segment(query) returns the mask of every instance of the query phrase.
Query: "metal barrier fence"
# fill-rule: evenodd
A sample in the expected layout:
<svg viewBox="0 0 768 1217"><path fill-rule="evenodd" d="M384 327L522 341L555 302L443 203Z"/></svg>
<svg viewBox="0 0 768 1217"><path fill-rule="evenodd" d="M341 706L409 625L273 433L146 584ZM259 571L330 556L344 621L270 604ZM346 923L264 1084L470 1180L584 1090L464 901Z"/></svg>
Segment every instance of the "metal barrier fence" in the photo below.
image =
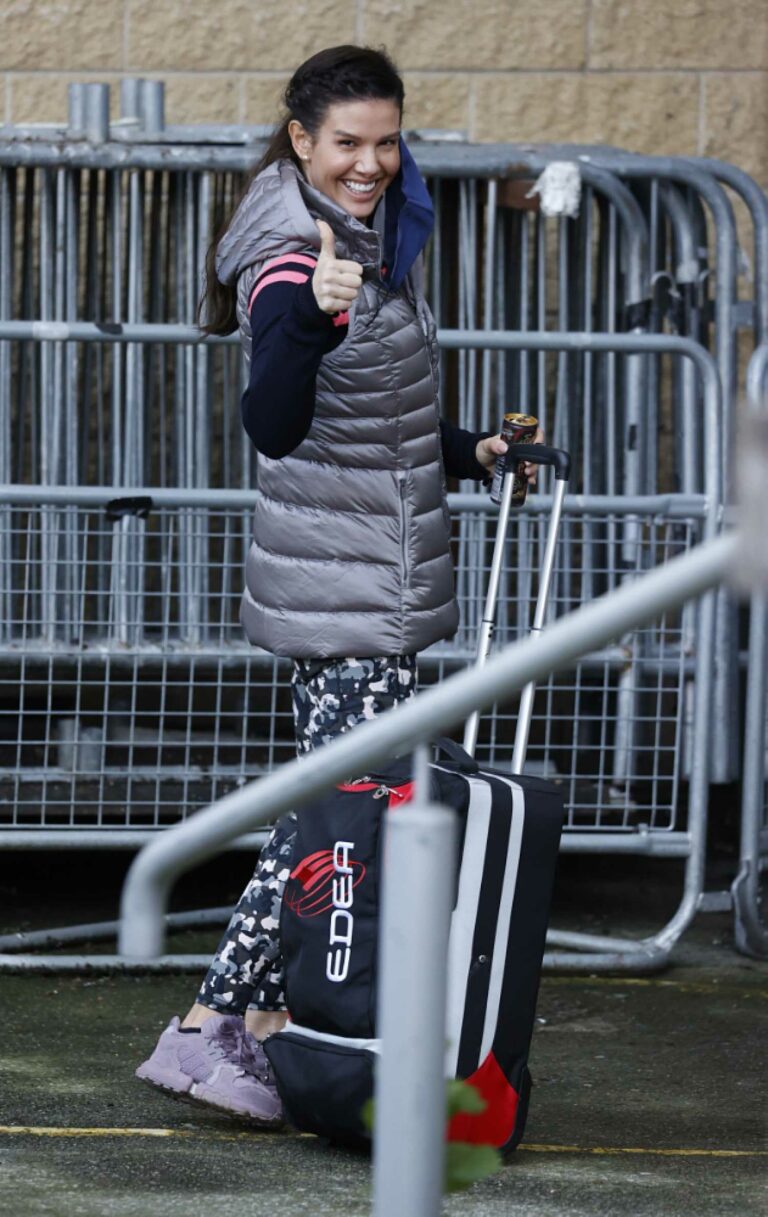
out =
<svg viewBox="0 0 768 1217"><path fill-rule="evenodd" d="M768 334L768 199L750 178L733 166L692 158L642 158L617 149L583 146L477 146L417 133L412 148L433 192L437 224L428 267L429 296L439 325L445 328L645 333L670 330L713 348L725 389L720 446L724 488L727 484L735 391L739 379L737 333L748 328L761 340ZM264 128L165 128L162 83L127 81L121 87L122 119L109 125L107 86L73 85L68 127L0 130L0 252L8 271L0 285L0 319L85 320L104 326L192 322L204 251L213 228L235 199L264 145ZM254 485L254 453L239 424L240 356L234 349L160 345L147 334L126 345L0 344L0 481L45 484L244 488ZM612 353L520 351L464 351L443 354L444 409L464 427L491 427L510 404L539 414L551 440L573 452L577 489L586 494L702 493L704 476L699 391L689 366L666 367L654 356L624 359ZM713 778L731 781L738 773L738 623L733 603L722 593L718 616ZM547 215L528 197L531 184L554 161L569 161L582 189L578 212ZM731 200L735 196L745 204L752 230L753 274L738 244ZM469 522L458 549L459 580L482 539L484 527Z"/></svg>
<svg viewBox="0 0 768 1217"><path fill-rule="evenodd" d="M236 345L176 343L155 327L192 321L205 246L264 146L264 128L165 128L162 83L127 81L121 87L122 119L110 125L107 86L72 86L68 127L0 129L0 253L7 271L0 284L0 326L18 342L0 342L0 480L48 485L246 489L254 485L254 453L238 422L242 367ZM639 334L670 330L713 348L724 389L719 436L722 487L717 498L726 500L734 391L739 379L737 333L750 328L758 339L768 333L768 200L755 183L735 167L693 158L648 158L601 146L477 146L417 132L411 145L433 193L437 227L428 260L428 286L433 310L441 328L574 331ZM577 490L587 495L702 494L705 474L701 391L688 360L669 364L656 354L624 355L614 350L548 352L523 345L514 349L443 350L443 408L464 427L494 426L503 409L519 405L540 415L551 440L573 451ZM738 626L734 605L721 593L718 613L712 775L717 782L738 774ZM459 596L470 605L487 534L484 516L462 515L457 546ZM568 161L582 193L578 208L539 206L529 187L555 161ZM133 341L81 341L36 341L11 317L69 326L90 322L102 340L120 326ZM745 204L752 230L754 276L738 246L731 201L736 196ZM615 704L619 735L632 740L636 701L628 693ZM689 768L682 731L676 770ZM588 566L596 552L587 536L582 555ZM187 557L193 563L196 539L186 536Z"/></svg>
<svg viewBox="0 0 768 1217"><path fill-rule="evenodd" d="M17 842L46 843L63 824L90 843L97 829L112 843L117 830L154 829L204 802L271 765L291 748L279 735L288 714L287 699L276 683L277 667L244 645L236 622L242 570L248 543L250 496L241 492L89 489L7 487L5 499L2 660L9 670L6 718L12 729L2 743ZM676 833L679 785L691 766L685 707L690 705L695 626L691 619L666 625L654 638L623 639L606 655L587 657L573 681L551 681L534 726L532 760L569 785L571 829L634 831L621 847L651 850L654 830ZM442 331L444 349L540 349L608 353L669 352L690 357L703 375L707 404L700 426L706 440L708 496L579 497L564 532L552 612L571 608L694 543L700 523L713 536L719 497L719 390L714 365L700 347L688 340L646 336L461 333ZM485 497L465 494L455 501L457 549L465 554L458 583L464 625L452 645L425 655L424 666L433 679L472 656L488 551ZM535 589L544 501L535 499L520 520L499 619L500 639L525 630ZM482 731L479 755L502 764L510 755L511 717L496 713ZM94 333L94 327L76 324L55 329L58 342L92 337L115 346L134 337L134 331ZM6 323L0 333L49 341L49 324ZM166 342L199 342L190 329L157 326L151 333ZM268 680L253 675L266 661Z"/></svg>

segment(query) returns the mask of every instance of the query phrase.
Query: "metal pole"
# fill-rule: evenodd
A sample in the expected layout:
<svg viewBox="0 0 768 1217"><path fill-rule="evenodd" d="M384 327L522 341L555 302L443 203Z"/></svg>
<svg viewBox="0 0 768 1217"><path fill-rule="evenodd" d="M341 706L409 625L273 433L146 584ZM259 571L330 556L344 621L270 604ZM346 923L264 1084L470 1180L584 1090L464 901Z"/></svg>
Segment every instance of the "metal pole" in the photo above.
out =
<svg viewBox="0 0 768 1217"><path fill-rule="evenodd" d="M86 138L90 143L101 144L108 142L109 136L110 96L110 84L98 83L83 84L83 110L84 132Z"/></svg>
<svg viewBox="0 0 768 1217"><path fill-rule="evenodd" d="M552 510L541 573L533 626L531 630L531 638L538 638L543 628L554 565L555 553L564 497L567 483L564 479L557 479L555 483ZM523 688L519 707L512 762L512 773L522 774L529 738L536 684L531 682Z"/></svg>
<svg viewBox="0 0 768 1217"><path fill-rule="evenodd" d="M740 870L732 886L734 913L734 939L736 948L740 953L757 958L768 957L768 926L760 915L761 832L765 820L766 726L768 699L768 603L763 595L754 595L750 605L750 635L745 720L745 734L741 817Z"/></svg>
<svg viewBox="0 0 768 1217"><path fill-rule="evenodd" d="M768 925L760 910L760 883L762 858L766 851L766 842L760 840L766 827L765 781L766 777L766 722L768 718L768 599L763 592L755 592L750 601L750 624L744 733L744 751L740 843L740 869L732 886L735 946L741 953L763 959L768 955ZM757 416L768 411L768 385L765 380L768 369L768 343L763 343L753 354L747 369L747 390L751 412ZM756 485L752 494L760 494Z"/></svg>
<svg viewBox="0 0 768 1217"><path fill-rule="evenodd" d="M152 137L163 133L165 125L165 85L162 81L142 79L138 82L138 104L143 134Z"/></svg>
<svg viewBox="0 0 768 1217"><path fill-rule="evenodd" d="M455 813L441 806L425 804L387 814L380 942L381 963L377 1025L383 1046L376 1079L375 1104L373 1217L438 1217L441 1205L445 1147L445 1029L448 941L454 882L456 839Z"/></svg>
<svg viewBox="0 0 768 1217"><path fill-rule="evenodd" d="M480 626L475 666L482 667L486 662L491 648L499 586L503 564L505 545L515 477L510 470L503 482L502 500L500 505L491 567L483 614ZM465 728L463 746L470 755L474 756L476 746L479 723L479 711L474 711L468 719Z"/></svg>
<svg viewBox="0 0 768 1217"><path fill-rule="evenodd" d="M123 78L120 82L120 111L121 119L135 119L138 127L140 120L141 111L140 94L144 81L140 78Z"/></svg>
<svg viewBox="0 0 768 1217"><path fill-rule="evenodd" d="M67 136L71 139L81 138L84 133L85 118L84 114L85 100L84 94L85 84L78 82L68 84L68 117Z"/></svg>

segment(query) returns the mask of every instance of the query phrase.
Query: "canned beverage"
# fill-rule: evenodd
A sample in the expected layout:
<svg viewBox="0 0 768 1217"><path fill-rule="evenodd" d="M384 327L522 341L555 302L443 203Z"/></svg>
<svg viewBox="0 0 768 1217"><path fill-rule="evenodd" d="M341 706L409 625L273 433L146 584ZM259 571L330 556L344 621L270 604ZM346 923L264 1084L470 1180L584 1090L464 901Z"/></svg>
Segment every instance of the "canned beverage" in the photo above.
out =
<svg viewBox="0 0 768 1217"><path fill-rule="evenodd" d="M500 437L509 445L519 443L528 443L534 440L538 427L538 419L532 416L518 413L505 413ZM519 507L525 502L528 486L528 482L524 470L526 462L518 461L513 472L514 481L510 506ZM501 503L504 479L508 471L506 467L506 455L497 458L495 471L490 494L491 500L496 503Z"/></svg>

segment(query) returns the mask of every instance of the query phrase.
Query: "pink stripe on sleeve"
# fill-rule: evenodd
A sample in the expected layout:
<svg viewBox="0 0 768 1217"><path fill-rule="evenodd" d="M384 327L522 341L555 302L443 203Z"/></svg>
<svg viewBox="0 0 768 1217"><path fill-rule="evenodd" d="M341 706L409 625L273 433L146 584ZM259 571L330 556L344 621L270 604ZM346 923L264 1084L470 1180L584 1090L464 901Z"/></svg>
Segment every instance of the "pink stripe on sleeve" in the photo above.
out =
<svg viewBox="0 0 768 1217"><path fill-rule="evenodd" d="M267 262L260 273L264 274L276 267L288 263L304 265L314 269L316 265L317 260L309 255L299 254L287 254L274 259Z"/></svg>
<svg viewBox="0 0 768 1217"><path fill-rule="evenodd" d="M274 283L281 282L287 282L296 284L300 284L306 282L310 276L301 272L285 270L260 278L251 295L248 306L250 311L256 298L265 287Z"/></svg>
<svg viewBox="0 0 768 1217"><path fill-rule="evenodd" d="M338 327L348 325L349 323L349 311L344 311L333 316L333 324Z"/></svg>

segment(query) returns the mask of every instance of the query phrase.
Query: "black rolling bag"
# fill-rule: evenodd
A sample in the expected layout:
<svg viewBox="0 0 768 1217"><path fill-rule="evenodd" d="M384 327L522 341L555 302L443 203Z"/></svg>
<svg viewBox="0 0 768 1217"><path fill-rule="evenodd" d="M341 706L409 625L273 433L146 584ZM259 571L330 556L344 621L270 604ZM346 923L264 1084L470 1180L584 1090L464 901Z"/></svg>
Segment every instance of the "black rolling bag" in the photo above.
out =
<svg viewBox="0 0 768 1217"><path fill-rule="evenodd" d="M460 826L456 889L449 941L446 1076L467 1079L487 1101L482 1114L454 1116L449 1129L450 1140L493 1144L504 1152L512 1151L523 1135L531 1083L527 1064L563 816L563 795L557 786L534 777L481 769L466 749L445 739L431 768L432 798L457 810ZM295 862L282 902L281 933L290 1023L265 1044L289 1118L298 1128L357 1145L369 1140L360 1115L365 1102L372 1095L375 1065L380 1048L375 1029L379 896L385 814L405 814L413 792L409 763L400 761L383 772L337 788L299 812ZM555 541L563 491L550 525L550 540ZM500 521L497 547L503 543L506 521ZM487 636L478 661L487 655Z"/></svg>

